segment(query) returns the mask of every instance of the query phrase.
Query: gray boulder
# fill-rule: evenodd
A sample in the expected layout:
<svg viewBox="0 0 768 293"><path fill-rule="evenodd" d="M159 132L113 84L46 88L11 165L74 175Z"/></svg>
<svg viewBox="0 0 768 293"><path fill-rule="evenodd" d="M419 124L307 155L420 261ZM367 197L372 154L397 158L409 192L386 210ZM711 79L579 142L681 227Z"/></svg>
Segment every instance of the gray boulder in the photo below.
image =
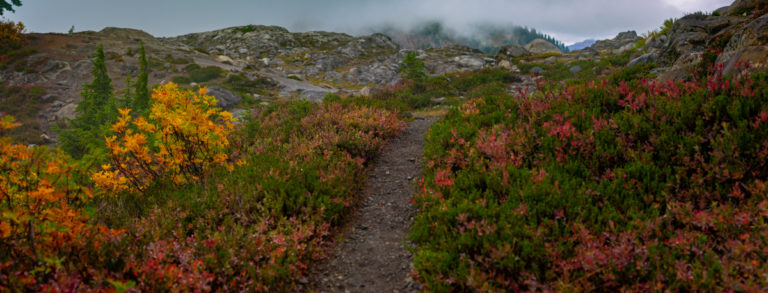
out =
<svg viewBox="0 0 768 293"><path fill-rule="evenodd" d="M311 90L307 91L302 91L300 94L300 98L302 99L311 101L316 102L322 102L323 98L330 92L326 91L316 91Z"/></svg>
<svg viewBox="0 0 768 293"><path fill-rule="evenodd" d="M218 106L223 108L227 108L234 105L241 104L242 98L232 93L225 89L218 86L208 86L208 95L215 97L218 102Z"/></svg>
<svg viewBox="0 0 768 293"><path fill-rule="evenodd" d="M536 39L525 46L524 48L529 52L536 55L542 54L555 53L563 53L560 49L551 43L545 40L541 39Z"/></svg>
<svg viewBox="0 0 768 293"><path fill-rule="evenodd" d="M47 94L41 97L40 96L40 101L44 103L55 101L60 99L59 95L53 94Z"/></svg>
<svg viewBox="0 0 768 293"><path fill-rule="evenodd" d="M460 67L463 67L468 68L472 70L478 69L482 69L484 67L485 63L484 59L477 56L465 55L461 56L454 57L453 61L457 63Z"/></svg>
<svg viewBox="0 0 768 293"><path fill-rule="evenodd" d="M330 71L326 72L323 78L326 81L333 81L338 80L343 78L343 76L341 73L334 71Z"/></svg>
<svg viewBox="0 0 768 293"><path fill-rule="evenodd" d="M648 53L635 58L628 62L627 67L631 67L640 64L656 63L658 58L658 54L654 53Z"/></svg>
<svg viewBox="0 0 768 293"><path fill-rule="evenodd" d="M633 44L643 38L640 38L635 31L626 31L618 34L615 38L608 40L600 40L593 44L590 48L597 51L612 51L617 50L630 44Z"/></svg>
<svg viewBox="0 0 768 293"><path fill-rule="evenodd" d="M496 60L502 60L521 57L529 56L532 54L522 46L518 45L505 45L500 48L496 56Z"/></svg>
<svg viewBox="0 0 768 293"><path fill-rule="evenodd" d="M572 74L576 74L582 71L584 69L580 66L576 65L577 66L572 66L569 70Z"/></svg>
<svg viewBox="0 0 768 293"><path fill-rule="evenodd" d="M588 47L581 50L575 52L571 52L572 55L579 59L592 59L599 56L599 52L591 47Z"/></svg>

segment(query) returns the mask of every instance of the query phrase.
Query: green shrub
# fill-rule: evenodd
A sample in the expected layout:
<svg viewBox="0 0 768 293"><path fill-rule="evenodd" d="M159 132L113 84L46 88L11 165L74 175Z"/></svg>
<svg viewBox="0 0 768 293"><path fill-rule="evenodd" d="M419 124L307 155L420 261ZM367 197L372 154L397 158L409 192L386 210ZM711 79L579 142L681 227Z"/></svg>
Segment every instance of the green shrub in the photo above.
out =
<svg viewBox="0 0 768 293"><path fill-rule="evenodd" d="M200 83L201 82L205 82L219 78L223 76L226 72L225 70L215 66L209 66L201 68L189 72L189 76L191 81Z"/></svg>
<svg viewBox="0 0 768 293"><path fill-rule="evenodd" d="M414 264L420 281L430 291L640 291L746 291L767 286L761 276L768 272L760 250L767 245L768 225L764 211L768 205L768 72L736 81L713 74L699 81L668 83L636 79L646 70L627 68L609 82L589 82L563 87L557 85L540 87L542 91L532 96L512 95L490 88L478 91L479 96L449 111L445 118L430 129L425 150L427 173L414 199L421 213L414 221L410 235L415 244Z"/></svg>
<svg viewBox="0 0 768 293"><path fill-rule="evenodd" d="M255 31L259 28L258 27L254 25L245 25L247 26L243 26L235 28L235 30L243 34Z"/></svg>
<svg viewBox="0 0 768 293"><path fill-rule="evenodd" d="M176 58L171 55L172 54L167 54L165 58L165 60L171 64L175 64L179 65L188 64L192 63L193 61L189 59L181 57Z"/></svg>
<svg viewBox="0 0 768 293"><path fill-rule="evenodd" d="M232 90L243 93L255 92L259 90L270 89L277 87L277 84L269 78L259 76L258 78L254 79L250 79L241 74L230 74L227 79L224 83L224 85Z"/></svg>
<svg viewBox="0 0 768 293"><path fill-rule="evenodd" d="M227 72L219 67L213 66L202 67L197 64L193 63L184 67L184 71L188 72L186 76L176 76L172 78L172 81L179 84L188 84L192 82L200 83L207 82L212 80L217 79L225 75Z"/></svg>
<svg viewBox="0 0 768 293"><path fill-rule="evenodd" d="M659 34L662 35L668 35L677 19L673 18L668 18L670 19L666 19L663 24L659 29Z"/></svg>
<svg viewBox="0 0 768 293"><path fill-rule="evenodd" d="M177 84L188 84L192 82L192 81L190 78L190 77L183 75L179 75L171 78L171 81Z"/></svg>

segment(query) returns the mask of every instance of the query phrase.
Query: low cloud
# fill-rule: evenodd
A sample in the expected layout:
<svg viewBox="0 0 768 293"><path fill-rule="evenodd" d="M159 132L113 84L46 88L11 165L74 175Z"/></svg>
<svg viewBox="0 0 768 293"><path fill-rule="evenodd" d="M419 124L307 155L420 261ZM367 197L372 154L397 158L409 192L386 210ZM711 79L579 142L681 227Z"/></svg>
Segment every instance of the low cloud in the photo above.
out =
<svg viewBox="0 0 768 293"><path fill-rule="evenodd" d="M372 27L386 25L404 28L426 21L441 21L454 31L467 32L476 24L506 25L511 24L532 27L568 43L590 38L608 38L621 31L634 30L642 33L657 27L667 18L678 17L687 12L702 11L711 11L730 2L726 0L475 0L261 0L254 1L242 0L219 1L187 0L150 1L146 0L123 1L108 0L29 0L8 18L23 21L33 31L45 32L50 31L64 32L73 24L77 30L98 30L106 26L117 26L138 28L159 36L172 36L187 33L211 30L230 26L250 24L267 24L285 26L292 30L326 30L353 33L365 33Z"/></svg>

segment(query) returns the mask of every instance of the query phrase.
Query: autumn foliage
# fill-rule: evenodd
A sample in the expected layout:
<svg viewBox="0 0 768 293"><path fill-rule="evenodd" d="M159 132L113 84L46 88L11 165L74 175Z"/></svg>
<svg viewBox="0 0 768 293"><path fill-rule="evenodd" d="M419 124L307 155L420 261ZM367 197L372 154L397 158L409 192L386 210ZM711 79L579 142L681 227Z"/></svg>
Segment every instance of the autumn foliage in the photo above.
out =
<svg viewBox="0 0 768 293"><path fill-rule="evenodd" d="M178 89L175 84L169 83L154 90L152 108L148 118L140 117L134 119L130 114L130 109L121 109L119 121L112 126L112 131L116 134L105 139L112 163L102 167L102 171L94 174L93 179L98 187L117 192L125 190L143 191L153 182L161 178L167 178L177 185L204 179L206 174L213 166L225 164L229 158L226 151L229 144L228 135L234 127L232 115L215 107L217 102L215 98L207 95L204 88L197 93Z"/></svg>
<svg viewBox="0 0 768 293"><path fill-rule="evenodd" d="M331 230L347 213L364 179L364 165L378 153L385 141L403 129L405 124L394 114L380 108L337 103L317 104L304 101L282 102L257 111L237 128L231 114L216 107L216 99L205 94L205 90L191 92L167 83L154 91L151 111L145 116L134 117L128 109L120 110L120 119L110 127L114 134L106 138L110 162L89 175L90 170L73 162L62 152L14 144L4 137L0 145L0 291L100 291L137 292L279 291L300 289L298 280L307 275L310 263L321 258ZM18 125L6 115L0 124L2 133ZM85 187L93 183L95 191Z"/></svg>
<svg viewBox="0 0 768 293"><path fill-rule="evenodd" d="M2 55L9 52L9 51L16 50L22 47L26 39L25 35L23 34L25 30L25 26L21 22L5 21L0 21L0 55Z"/></svg>
<svg viewBox="0 0 768 293"><path fill-rule="evenodd" d="M3 134L18 125L11 116L3 115L0 119L0 178L0 291L12 291L37 288L48 279L66 274L65 263L82 269L81 264L71 264L89 250L98 247L106 235L119 235L120 231L113 231L101 226L89 224L88 217L78 210L82 203L90 197L89 189L76 184L77 166L68 163L61 151L50 151L43 147L31 147L13 143Z"/></svg>
<svg viewBox="0 0 768 293"><path fill-rule="evenodd" d="M768 225L768 72L731 79L715 72L696 82L666 82L640 79L627 82L588 82L574 86L548 85L535 94L497 92L476 96L450 113L429 131L426 149L428 174L414 199L422 212L416 219L410 237L417 245L414 263L420 280L432 291L547 291L560 292L603 291L711 291L764 292L768 288L766 254Z"/></svg>

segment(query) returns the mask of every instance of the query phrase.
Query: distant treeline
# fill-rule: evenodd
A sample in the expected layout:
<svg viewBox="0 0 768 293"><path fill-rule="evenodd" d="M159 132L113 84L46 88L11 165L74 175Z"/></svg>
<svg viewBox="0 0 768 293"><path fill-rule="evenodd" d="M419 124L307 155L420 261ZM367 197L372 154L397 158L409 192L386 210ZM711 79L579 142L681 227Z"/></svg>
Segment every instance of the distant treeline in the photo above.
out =
<svg viewBox="0 0 768 293"><path fill-rule="evenodd" d="M448 27L440 21L430 21L415 26L407 30L391 27L386 27L375 30L390 36L405 49L418 49L437 48L455 44L471 47L489 54L495 54L501 46L513 44L525 45L536 39L545 39L565 52L569 51L567 46L550 35L539 32L534 28L511 25L504 26L500 25L481 24L475 25L469 30L464 32L458 32Z"/></svg>

